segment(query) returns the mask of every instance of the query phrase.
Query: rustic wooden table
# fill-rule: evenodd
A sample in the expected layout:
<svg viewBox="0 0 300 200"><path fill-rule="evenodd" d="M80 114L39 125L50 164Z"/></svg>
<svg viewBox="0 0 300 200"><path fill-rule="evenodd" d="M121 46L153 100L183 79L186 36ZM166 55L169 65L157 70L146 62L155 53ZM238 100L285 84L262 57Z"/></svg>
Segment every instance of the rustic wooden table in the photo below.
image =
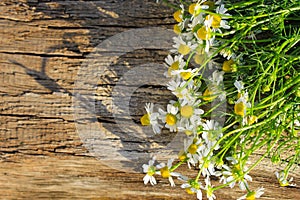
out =
<svg viewBox="0 0 300 200"><path fill-rule="evenodd" d="M0 156L0 199L144 199L196 199L180 189L179 182L175 188L170 188L165 180L158 179L159 183L156 187L144 186L142 182L143 174L120 171L96 159L84 145L75 126L74 115L74 109L72 101L77 74L80 67L88 55L101 42L119 33L129 30L146 27L158 27L171 28L174 22L172 18L172 9L155 4L155 0L109 0L101 1L66 0L1 0L0 5ZM102 103L95 123L112 133L127 134L118 129L114 129L114 118L105 111L108 106L104 101L110 98L113 87L122 75L130 69L147 62L162 62L168 51L156 49L141 49L127 54L115 63L107 79L98 82L97 93ZM274 174L275 169L267 161L259 166L252 174L254 179L252 183L254 187L263 186L267 189L262 199L300 199L300 181L299 168L292 174L298 186L294 188L279 188ZM133 120L137 121L142 113L142 105L149 100L164 102L170 97L165 88L148 86L141 88L133 94L131 115ZM226 189L216 193L219 199L235 199L243 194L239 191ZM121 138L124 146L123 153L133 151L131 144L137 143L130 138Z"/></svg>

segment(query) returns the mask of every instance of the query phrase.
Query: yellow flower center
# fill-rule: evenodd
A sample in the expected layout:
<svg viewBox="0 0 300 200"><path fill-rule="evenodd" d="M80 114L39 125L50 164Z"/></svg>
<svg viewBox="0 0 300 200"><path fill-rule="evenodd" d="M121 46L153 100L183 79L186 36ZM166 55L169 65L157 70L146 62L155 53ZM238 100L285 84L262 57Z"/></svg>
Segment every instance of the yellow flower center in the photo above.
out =
<svg viewBox="0 0 300 200"><path fill-rule="evenodd" d="M150 116L147 112L147 114L143 115L140 120L142 125L145 126L151 125L150 124Z"/></svg>
<svg viewBox="0 0 300 200"><path fill-rule="evenodd" d="M207 191L206 189L207 197L211 197L213 194L213 190L211 186L208 186Z"/></svg>
<svg viewBox="0 0 300 200"><path fill-rule="evenodd" d="M192 75L192 73L190 72L181 72L180 75L184 80L188 80Z"/></svg>
<svg viewBox="0 0 300 200"><path fill-rule="evenodd" d="M179 68L179 61L176 61L173 63L172 64L168 69L168 75L171 76L172 71L180 69Z"/></svg>
<svg viewBox="0 0 300 200"><path fill-rule="evenodd" d="M191 194L195 194L195 192L190 189L192 188L187 188L185 189L187 193L193 195Z"/></svg>
<svg viewBox="0 0 300 200"><path fill-rule="evenodd" d="M181 99L185 96L181 93L177 93L176 96L177 97L180 99Z"/></svg>
<svg viewBox="0 0 300 200"><path fill-rule="evenodd" d="M190 51L191 50L189 46L188 45L180 44L179 49L178 47L178 52L183 55L187 55Z"/></svg>
<svg viewBox="0 0 300 200"><path fill-rule="evenodd" d="M208 168L209 167L209 163L207 162L204 163L204 168Z"/></svg>
<svg viewBox="0 0 300 200"><path fill-rule="evenodd" d="M182 22L182 14L181 10L177 10L173 15L174 19L178 22L180 22L178 23Z"/></svg>
<svg viewBox="0 0 300 200"><path fill-rule="evenodd" d="M256 199L255 196L255 192L249 192L246 196L246 200L255 200Z"/></svg>
<svg viewBox="0 0 300 200"><path fill-rule="evenodd" d="M253 116L250 116L248 120L248 124L250 125L256 122L258 118L257 117L252 115Z"/></svg>
<svg viewBox="0 0 300 200"><path fill-rule="evenodd" d="M195 154L197 152L198 146L195 144L191 144L188 149L188 152L192 154Z"/></svg>
<svg viewBox="0 0 300 200"><path fill-rule="evenodd" d="M194 111L192 106L188 105L184 105L186 106L181 107L180 112L183 117L189 118L193 115L193 111Z"/></svg>
<svg viewBox="0 0 300 200"><path fill-rule="evenodd" d="M175 33L179 35L181 33L181 29L179 25L177 24L175 25L174 25L173 29Z"/></svg>
<svg viewBox="0 0 300 200"><path fill-rule="evenodd" d="M205 62L206 58L205 54L195 54L194 56L194 60L196 63L197 64L201 65Z"/></svg>
<svg viewBox="0 0 300 200"><path fill-rule="evenodd" d="M222 68L224 72L233 72L233 66L234 62L233 59L229 59L231 60L224 61Z"/></svg>
<svg viewBox="0 0 300 200"><path fill-rule="evenodd" d="M213 28L219 28L220 27L221 17L219 15L215 14L211 14L206 16L206 20L208 20L212 18L212 24L211 24Z"/></svg>
<svg viewBox="0 0 300 200"><path fill-rule="evenodd" d="M215 99L216 98L216 94L215 96L212 91L211 92L208 88L204 91L203 95L203 99L206 101L211 101Z"/></svg>
<svg viewBox="0 0 300 200"><path fill-rule="evenodd" d="M210 31L209 27L208 29L204 26L202 26L199 30L198 28L197 35L198 37L203 40L210 39L211 33L210 35Z"/></svg>
<svg viewBox="0 0 300 200"><path fill-rule="evenodd" d="M184 161L187 157L184 151L181 151L178 156L178 158L180 161Z"/></svg>
<svg viewBox="0 0 300 200"><path fill-rule="evenodd" d="M289 186L289 183L282 183L281 181L280 186L283 187Z"/></svg>
<svg viewBox="0 0 300 200"><path fill-rule="evenodd" d="M194 14L196 5L198 4L194 3L190 5L189 8L189 12L192 16Z"/></svg>
<svg viewBox="0 0 300 200"><path fill-rule="evenodd" d="M163 178L169 178L171 176L170 173L170 172L167 166L164 167L160 169L161 175Z"/></svg>
<svg viewBox="0 0 300 200"><path fill-rule="evenodd" d="M148 172L146 173L150 176L153 176L154 175L156 170L154 166L151 166L148 168Z"/></svg>
<svg viewBox="0 0 300 200"><path fill-rule="evenodd" d="M172 126L176 124L177 120L176 116L172 114L167 114L166 117L166 123L171 126Z"/></svg>
<svg viewBox="0 0 300 200"><path fill-rule="evenodd" d="M242 102L238 102L240 103L235 104L234 109L234 111L236 114L241 116L244 117L246 108L246 105Z"/></svg>
<svg viewBox="0 0 300 200"><path fill-rule="evenodd" d="M241 169L240 164L236 164L235 166L234 164L234 169L238 171L242 170Z"/></svg>

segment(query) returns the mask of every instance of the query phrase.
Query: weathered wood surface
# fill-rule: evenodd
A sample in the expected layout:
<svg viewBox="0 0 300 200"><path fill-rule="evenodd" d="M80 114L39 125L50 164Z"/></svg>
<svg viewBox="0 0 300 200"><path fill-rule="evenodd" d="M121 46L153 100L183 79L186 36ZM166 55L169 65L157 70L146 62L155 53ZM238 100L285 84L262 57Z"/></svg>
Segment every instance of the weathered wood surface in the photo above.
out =
<svg viewBox="0 0 300 200"><path fill-rule="evenodd" d="M88 54L101 42L114 35L127 30L145 27L172 27L172 11L168 8L157 5L154 0L141 1L137 0L78 1L38 0L1 0L0 5L0 160L0 199L132 199L185 199L192 198L178 187L174 188L167 187L167 181L159 179L159 185L154 187L142 185L143 174L119 171L106 165L92 156L81 140L75 126L72 98L74 94L74 88L78 71ZM134 138L121 138L125 134L121 129L116 127L112 114L105 109L109 106L105 101L109 102L114 85L125 72L141 64L149 62L162 62L167 52L163 50L153 49L135 51L127 54L116 62L112 69L112 74L108 74L109 79L103 79L98 84L97 91L101 104L95 123L114 135L107 140L121 139L124 147L123 152L134 151L134 144L150 147L151 141L141 142ZM267 163L259 166L252 174L254 178L253 187L263 186L267 189L263 199L300 199L300 176L298 169L293 175L298 186L294 188L279 188L273 173L276 169ZM168 94L164 87L149 87L140 88L132 97L130 112L133 120L137 121L142 112L142 105L149 100L165 103L170 96L162 94ZM227 190L217 192L218 199L234 199L243 193Z"/></svg>

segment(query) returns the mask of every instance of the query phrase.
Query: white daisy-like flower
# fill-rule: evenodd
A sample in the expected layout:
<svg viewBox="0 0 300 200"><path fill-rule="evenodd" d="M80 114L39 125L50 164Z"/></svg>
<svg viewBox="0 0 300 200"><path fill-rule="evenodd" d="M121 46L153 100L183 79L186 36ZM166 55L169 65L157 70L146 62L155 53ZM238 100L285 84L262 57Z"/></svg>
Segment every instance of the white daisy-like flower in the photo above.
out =
<svg viewBox="0 0 300 200"><path fill-rule="evenodd" d="M244 191L248 186L248 181L252 181L252 177L246 173L247 169L247 168L242 169L242 167L238 161L234 159L231 164L233 164L232 165L231 169L229 166L225 165L221 166L225 169L222 173L224 175L221 177L220 182L222 182L225 184L229 183L229 187L232 188L235 186L236 182L238 182L239 188ZM235 163L237 164L234 164Z"/></svg>
<svg viewBox="0 0 300 200"><path fill-rule="evenodd" d="M205 162L205 163L202 170L202 175L205 177L214 175L212 176L220 176L221 174L221 172L217 171L215 171L215 162L214 162L209 159Z"/></svg>
<svg viewBox="0 0 300 200"><path fill-rule="evenodd" d="M141 117L140 121L143 126L147 126L151 125L154 133L157 134L161 133L161 130L163 126L158 122L159 114L159 113L153 111L154 105L153 103L146 103L145 109L147 113Z"/></svg>
<svg viewBox="0 0 300 200"><path fill-rule="evenodd" d="M170 50L172 53L178 53L184 56L185 55L186 55L193 51L197 48L198 44L196 43L192 43L192 41L185 42L182 37L183 36L177 36L179 37L174 37L173 39L175 43L173 46L175 48Z"/></svg>
<svg viewBox="0 0 300 200"><path fill-rule="evenodd" d="M202 4L208 0L198 0L193 2L197 2L192 4L189 7L189 12L192 16L192 20L195 16L196 17L200 15L203 16L201 15L205 15L203 14L205 13L200 11L210 8L209 7L208 5L204 5Z"/></svg>
<svg viewBox="0 0 300 200"><path fill-rule="evenodd" d="M235 101L234 110L235 114L239 115L243 117L243 124L247 122L246 115L247 108L250 108L252 103L248 102L248 93L246 92L241 94L240 95L239 100Z"/></svg>
<svg viewBox="0 0 300 200"><path fill-rule="evenodd" d="M170 77L172 77L172 72L176 70L180 70L183 69L186 63L185 62L182 55L180 56L176 55L173 57L170 55L168 55L165 59L165 64L166 62L165 66L168 68L167 72L164 73L165 76L169 78Z"/></svg>
<svg viewBox="0 0 300 200"><path fill-rule="evenodd" d="M163 178L167 178L169 181L171 186L174 187L175 185L174 181L172 177L172 176L179 177L181 176L181 174L176 172L173 172L170 170L172 166L172 163L174 159L169 159L166 166L165 163L162 163L158 165L157 164L157 168L160 170L156 173L162 176Z"/></svg>
<svg viewBox="0 0 300 200"><path fill-rule="evenodd" d="M193 136L191 135L195 136L197 133L197 127L191 124L182 124L180 123L178 127L178 131L183 132L188 136Z"/></svg>
<svg viewBox="0 0 300 200"><path fill-rule="evenodd" d="M209 77L209 80L215 85L220 85L223 81L223 77L225 72L223 71L215 70L212 75L212 76Z"/></svg>
<svg viewBox="0 0 300 200"><path fill-rule="evenodd" d="M183 69L173 70L171 73L172 76L177 76L181 78L182 80L187 81L193 76L197 75L196 73L197 69L192 69L188 68L190 69Z"/></svg>
<svg viewBox="0 0 300 200"><path fill-rule="evenodd" d="M194 15L191 22L191 23L188 24L188 26L187 30L189 31L193 31L194 27L195 27L200 24L203 24L204 22L204 20L203 15L198 15L194 17Z"/></svg>
<svg viewBox="0 0 300 200"><path fill-rule="evenodd" d="M220 51L220 55L221 55L228 60L232 59L230 58L235 58L236 56L236 55L231 48L228 48L226 47Z"/></svg>
<svg viewBox="0 0 300 200"><path fill-rule="evenodd" d="M159 109L160 116L159 116L161 120L165 123L165 127L169 129L172 132L176 132L177 130L177 125L180 119L179 118L178 111L179 111L178 107L175 106L171 104L168 104L167 107L167 112L161 109Z"/></svg>
<svg viewBox="0 0 300 200"><path fill-rule="evenodd" d="M234 83L234 85L237 89L240 94L244 89L244 83L241 81L236 80Z"/></svg>
<svg viewBox="0 0 300 200"><path fill-rule="evenodd" d="M252 199L250 200L255 200L256 198L260 198L264 193L264 189L265 188L261 187L259 188L254 191L250 191L246 194L238 198L237 200L241 200L245 199L248 200Z"/></svg>
<svg viewBox="0 0 300 200"><path fill-rule="evenodd" d="M208 86L206 90L204 91L203 95L203 99L206 101L211 101L218 97L221 101L225 100L226 96L226 92L223 89L223 84L222 86L224 71L221 71L215 70L212 75L208 78L209 80Z"/></svg>
<svg viewBox="0 0 300 200"><path fill-rule="evenodd" d="M218 123L219 122L217 122L213 120L207 120L206 123L202 123L203 129L202 137L205 141L209 149L214 148L216 151L219 147L219 145L215 146L216 142L217 144L218 139L222 137L223 135L220 127Z"/></svg>
<svg viewBox="0 0 300 200"><path fill-rule="evenodd" d="M216 8L216 13L223 15L231 16L229 15L231 14L226 13L227 11L227 9L226 9L224 4L222 4ZM220 22L220 27L224 28L225 29L230 29L230 26L226 23L229 23L225 20L223 19L227 18L223 16L222 20Z"/></svg>
<svg viewBox="0 0 300 200"><path fill-rule="evenodd" d="M230 27L225 19L228 18L225 16L230 16L230 14L226 13L227 11L224 4L220 4L216 9L216 13L215 14L211 14L207 15L204 22L207 27L212 27L213 31L219 31L221 34L222 32L220 28L226 29L230 29Z"/></svg>
<svg viewBox="0 0 300 200"><path fill-rule="evenodd" d="M200 182L196 182L195 180L191 179L189 180L185 180L188 182L183 184L182 183L181 188L185 189L188 194L196 194L198 200L202 200L202 193L201 188L202 186Z"/></svg>
<svg viewBox="0 0 300 200"><path fill-rule="evenodd" d="M290 182L294 181L293 180L293 177L292 177L288 180L287 181L287 177L285 173L283 172L285 171L279 171L281 172L276 171L275 174L276 178L277 178L280 185L280 186L284 187L288 186L292 186L293 187L297 185Z"/></svg>
<svg viewBox="0 0 300 200"><path fill-rule="evenodd" d="M183 21L184 7L185 6L181 4L180 7L182 9L177 10L173 15L174 19L179 23L182 23Z"/></svg>
<svg viewBox="0 0 300 200"><path fill-rule="evenodd" d="M204 21L204 25L200 28L194 34L197 39L198 43L203 45L205 40L205 47L204 49L206 53L208 53L211 46L213 46L213 44L215 37L213 33L212 35L212 30L209 25L210 21Z"/></svg>
<svg viewBox="0 0 300 200"><path fill-rule="evenodd" d="M173 94L177 96L177 95L173 93L178 92L180 91L178 91L181 85L185 85L178 79L175 80L173 79L169 81L167 85L167 89L171 91Z"/></svg>
<svg viewBox="0 0 300 200"><path fill-rule="evenodd" d="M214 192L213 187L211 184L209 176L208 175L205 179L205 188L202 189L206 190L207 199L209 200L213 200L217 198L216 197L213 192Z"/></svg>
<svg viewBox="0 0 300 200"><path fill-rule="evenodd" d="M201 124L201 115L204 114L204 110L203 110L199 108L199 104L201 103L201 100L196 100L193 102L189 102L188 104L182 105L181 103L180 110L181 119L180 124L190 124L196 127Z"/></svg>
<svg viewBox="0 0 300 200"><path fill-rule="evenodd" d="M197 92L199 85L195 85L193 80L185 81L180 80L182 79L172 79L167 85L167 89L169 90L179 99L180 103L182 106L187 104L191 102L195 102L195 97L196 97L202 94Z"/></svg>
<svg viewBox="0 0 300 200"><path fill-rule="evenodd" d="M206 147L202 144L202 140L197 138L189 138L188 140L184 140L184 149L186 153L186 156L188 159L187 163L189 168L191 168L190 165L196 166L197 162L198 164L201 158L201 154L200 152Z"/></svg>
<svg viewBox="0 0 300 200"><path fill-rule="evenodd" d="M186 98L191 96L188 91L186 87L185 89L184 86L188 83L185 81L181 81L181 79L177 78L179 79L174 79L170 80L168 84L167 85L167 89L171 91L179 100L183 99L187 99ZM189 83L188 85L190 85Z"/></svg>
<svg viewBox="0 0 300 200"><path fill-rule="evenodd" d="M153 185L157 184L157 183L154 176L153 176L156 172L156 167L154 166L155 160L157 158L153 157L150 161L149 159L148 166L147 164L143 164L143 172L146 173L146 174L143 179L145 186L149 181L151 185Z"/></svg>

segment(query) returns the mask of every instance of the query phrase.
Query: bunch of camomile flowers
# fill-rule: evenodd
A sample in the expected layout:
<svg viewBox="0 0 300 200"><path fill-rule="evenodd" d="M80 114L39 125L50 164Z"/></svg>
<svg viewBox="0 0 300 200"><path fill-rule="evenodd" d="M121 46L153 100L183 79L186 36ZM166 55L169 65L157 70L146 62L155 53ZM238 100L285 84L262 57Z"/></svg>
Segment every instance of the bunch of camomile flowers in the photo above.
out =
<svg viewBox="0 0 300 200"><path fill-rule="evenodd" d="M263 187L253 188L249 185L253 178L249 174L263 159L269 159L272 163L280 166L281 170L274 172L281 186L295 186L288 174L299 166L300 158L300 45L300 1L291 0L207 1L208 0L170 2L166 0L158 3L165 3L176 9L173 16L175 21L174 31L177 35L174 39L173 47L165 60L165 75L168 79L167 89L175 96L177 100L170 100L165 110L155 107L153 103L147 103L145 107L146 112L140 119L142 126L152 126L154 134L161 134L163 129L185 135L180 153L173 158L161 163L156 160L155 156L146 164L142 166L145 176L143 180L145 184L157 184L156 177L161 177L167 179L172 187L176 185L174 179L179 179L182 188L189 194L194 194L200 200L205 195L209 200L216 199L215 191L227 187L239 187L245 194L238 199L257 199L265 192ZM177 172L179 166L186 166L186 171ZM195 176L190 177L189 170L196 171ZM220 182L212 184L212 180L217 178Z"/></svg>

